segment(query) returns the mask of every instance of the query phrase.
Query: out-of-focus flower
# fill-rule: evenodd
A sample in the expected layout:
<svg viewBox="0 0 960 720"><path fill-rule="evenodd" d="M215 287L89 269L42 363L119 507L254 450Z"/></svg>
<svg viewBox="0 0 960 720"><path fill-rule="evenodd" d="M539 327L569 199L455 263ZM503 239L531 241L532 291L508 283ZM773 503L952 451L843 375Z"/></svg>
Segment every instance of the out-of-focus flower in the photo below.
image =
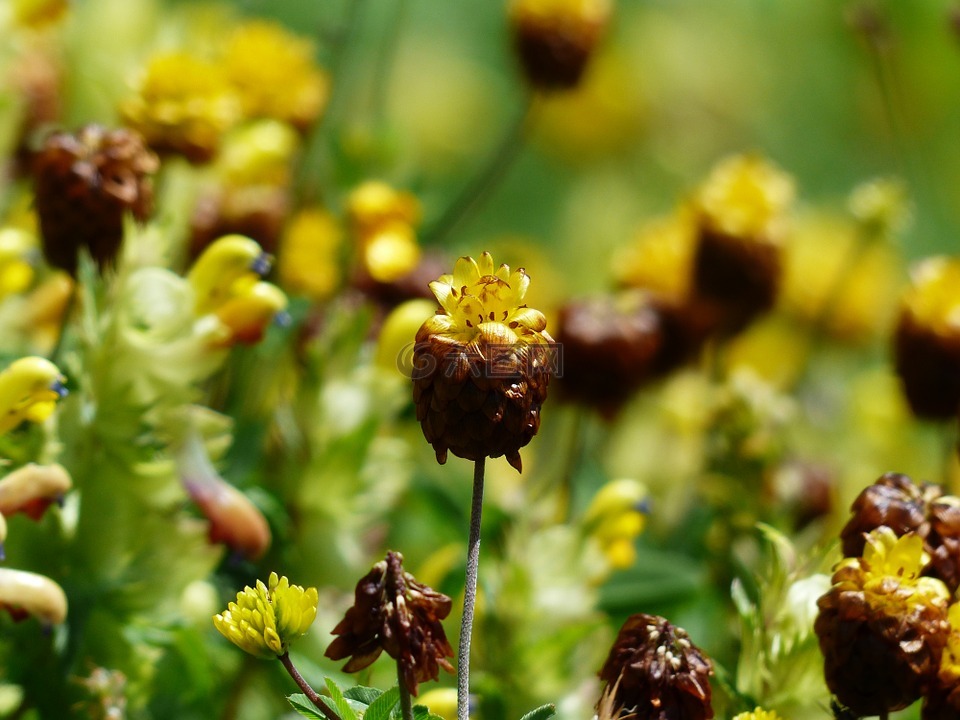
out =
<svg viewBox="0 0 960 720"><path fill-rule="evenodd" d="M902 297L894 339L895 366L911 409L920 418L943 420L955 417L960 407L960 258L934 257L921 262L912 272L911 284Z"/></svg>
<svg viewBox="0 0 960 720"><path fill-rule="evenodd" d="M13 19L19 25L38 29L58 21L66 14L69 8L69 0L12 0Z"/></svg>
<svg viewBox="0 0 960 720"><path fill-rule="evenodd" d="M343 240L343 231L332 214L321 208L303 209L291 218L284 233L278 255L277 269L281 285L292 294L305 296L316 302L328 298L338 286L342 277L339 253Z"/></svg>
<svg viewBox="0 0 960 720"><path fill-rule="evenodd" d="M192 266L186 277L193 289L195 298L194 312L198 315L214 312L228 301L244 295L269 272L272 260L254 240L240 235L228 235L217 240L208 247Z"/></svg>
<svg viewBox="0 0 960 720"><path fill-rule="evenodd" d="M414 344L412 340L421 326L436 310L436 302L424 299L415 299L404 302L393 310L386 318L381 328L377 343L376 362L382 368L389 371L398 371L407 378L412 377L414 371L413 360Z"/></svg>
<svg viewBox="0 0 960 720"><path fill-rule="evenodd" d="M216 309L215 314L218 319L229 331L229 335L220 344L228 346L238 343L249 345L260 342L268 326L284 313L287 306L287 297L278 287L268 282L261 281L256 283L241 294L232 297Z"/></svg>
<svg viewBox="0 0 960 720"><path fill-rule="evenodd" d="M848 204L851 213L862 226L868 237L875 239L888 239L903 231L911 222L911 209L907 189L903 182L896 178L877 178L858 185L851 193Z"/></svg>
<svg viewBox="0 0 960 720"><path fill-rule="evenodd" d="M613 569L622 569L632 566L636 558L635 540L645 528L648 511L648 492L644 483L628 478L609 481L594 496L582 520L584 531L599 544L601 551Z"/></svg>
<svg viewBox="0 0 960 720"><path fill-rule="evenodd" d="M229 603L226 611L214 616L213 621L218 631L244 651L257 657L268 659L286 654L291 644L305 634L316 617L318 600L318 589L291 585L286 577L278 577L277 572L271 572L266 585L258 579L255 588L247 587L237 594L236 602Z"/></svg>
<svg viewBox="0 0 960 720"><path fill-rule="evenodd" d="M65 378L54 364L43 358L33 356L16 360L0 373L0 435L8 432L24 421L41 422L47 419L52 413L58 400L66 394L64 387Z"/></svg>
<svg viewBox="0 0 960 720"><path fill-rule="evenodd" d="M561 393L598 410L608 418L613 417L642 385L677 367L690 354L683 335L677 328L671 308L647 293L638 291L569 302L560 309L556 342L562 349L563 374L560 380Z"/></svg>
<svg viewBox="0 0 960 720"><path fill-rule="evenodd" d="M921 713L922 720L946 720L957 717L960 712L960 603L954 603L950 607L947 615L950 628L936 680L931 688L924 697Z"/></svg>
<svg viewBox="0 0 960 720"><path fill-rule="evenodd" d="M863 557L845 559L836 566L830 591L820 598L815 628L825 661L824 670L827 685L838 700L859 716L883 714L906 707L922 695L936 676L949 630L946 613L951 594L940 579L920 576L921 570L928 560L920 535L909 533L898 539L893 530L884 526L869 533Z"/></svg>
<svg viewBox="0 0 960 720"><path fill-rule="evenodd" d="M960 498L944 494L940 485L924 482L917 484L908 476L898 473L886 473L860 493L851 506L852 515L840 533L843 554L847 557L857 557L863 553L868 533L882 526L889 527L898 537L913 532L924 540L924 549L930 560L922 574L941 579L952 592L960 585Z"/></svg>
<svg viewBox="0 0 960 720"><path fill-rule="evenodd" d="M277 120L263 119L238 126L225 135L222 148L215 165L225 184L232 186L251 186L255 185L286 186L290 183L291 162L299 145L299 139L290 126Z"/></svg>
<svg viewBox="0 0 960 720"><path fill-rule="evenodd" d="M337 637L326 650L326 656L333 660L351 658L344 668L344 672L355 672L367 667L385 650L399 665L404 685L411 694L418 695L418 683L438 679L440 668L454 672L447 658L454 657L441 622L450 612L452 603L450 598L420 583L402 568L402 555L388 550L386 559L376 564L356 585L354 604L332 632Z"/></svg>
<svg viewBox="0 0 960 720"><path fill-rule="evenodd" d="M787 216L794 197L794 186L791 177L759 156L737 155L725 159L716 165L694 198L694 210L699 232L693 263L693 290L695 297L705 305L705 309L717 313L716 324L721 330L734 331L740 329L758 314L767 310L774 304L781 273L780 247L786 227Z"/></svg>
<svg viewBox="0 0 960 720"><path fill-rule="evenodd" d="M234 30L227 41L222 62L226 76L238 93L244 114L250 118L265 117L287 122L303 132L322 114L329 94L329 79L313 62L314 51L310 42L290 33L278 24L262 20L246 22Z"/></svg>
<svg viewBox="0 0 960 720"><path fill-rule="evenodd" d="M693 213L687 208L681 208L670 215L651 220L640 228L630 242L617 252L612 267L613 273L619 283L625 286L647 290L672 300L683 300L689 297L694 254L696 249L696 235L697 227Z"/></svg>
<svg viewBox="0 0 960 720"><path fill-rule="evenodd" d="M893 320L899 281L898 259L892 248L879 242L860 248L856 226L846 218L823 215L801 217L784 246L784 271L780 294L780 306L788 313L806 323L817 324L834 338L849 342L863 341L885 333Z"/></svg>
<svg viewBox="0 0 960 720"><path fill-rule="evenodd" d="M161 153L181 154L193 163L205 163L212 159L219 148L222 135L240 118L241 106L235 89L229 82L221 65L187 52L170 52L156 55L150 59L139 82L136 94L121 105L121 113L126 123L141 133L151 148Z"/></svg>
<svg viewBox="0 0 960 720"><path fill-rule="evenodd" d="M15 621L21 621L31 615L36 617L45 627L63 623L67 614L67 599L61 587L48 577L34 573L7 568L0 568L0 608L6 609Z"/></svg>
<svg viewBox="0 0 960 720"><path fill-rule="evenodd" d="M397 222L413 226L420 222L421 212L420 203L414 195L408 192L397 190L383 181L371 180L363 183L352 190L347 200L347 212L353 232L358 236L371 236L384 227Z"/></svg>
<svg viewBox="0 0 960 720"><path fill-rule="evenodd" d="M125 213L129 212L137 220L144 222L152 211L153 193L151 176L158 168L158 159L146 148L139 134L125 129L108 130L98 125L87 125L76 133L58 132L49 136L35 159L36 199L44 256L51 265L75 275L79 249L86 248L102 270L114 263L123 239Z"/></svg>
<svg viewBox="0 0 960 720"><path fill-rule="evenodd" d="M64 272L53 273L27 295L24 310L17 327L29 340L35 352L44 353L50 350L55 344L63 325L62 320L74 288L73 280Z"/></svg>
<svg viewBox="0 0 960 720"><path fill-rule="evenodd" d="M90 675L76 681L85 688L91 697L86 701L78 703L75 709L84 711L91 720L125 720L127 705L127 678L122 672L101 667L96 667L91 671Z"/></svg>
<svg viewBox="0 0 960 720"><path fill-rule="evenodd" d="M239 490L222 478L214 469L200 436L194 432L187 436L177 455L179 470L183 486L210 523L208 534L211 543L224 543L233 551L245 557L255 560L263 556L271 542L270 528L260 510Z"/></svg>
<svg viewBox="0 0 960 720"><path fill-rule="evenodd" d="M733 720L784 720L774 711L763 710L760 706L754 709L754 710L740 713L734 716Z"/></svg>
<svg viewBox="0 0 960 720"><path fill-rule="evenodd" d="M417 704L427 707L431 713L438 716L444 720L456 720L457 716L457 690L454 688L434 688L419 696Z"/></svg>
<svg viewBox="0 0 960 720"><path fill-rule="evenodd" d="M32 258L37 252L37 243L35 237L30 233L17 228L7 227L0 230L0 300L10 295L21 293L29 287L34 278L34 272Z"/></svg>
<svg viewBox="0 0 960 720"><path fill-rule="evenodd" d="M520 448L528 444L539 428L541 407L546 397L553 357L552 338L545 332L546 320L542 313L522 303L530 280L522 268L512 272L505 264L496 269L490 253L483 253L478 261L466 256L457 261L453 275L444 275L430 285L443 310L426 321L417 333L414 355L414 399L425 438L433 445L439 463L445 463L448 451L470 460L504 455L514 468L521 470Z"/></svg>
<svg viewBox="0 0 960 720"><path fill-rule="evenodd" d="M31 463L4 476L0 481L0 513L7 517L21 511L34 520L39 520L50 504L61 501L63 497L72 486L72 480L65 468L58 464L40 465Z"/></svg>
<svg viewBox="0 0 960 720"><path fill-rule="evenodd" d="M611 0L514 0L509 7L510 23L516 49L528 82L538 90L563 90L576 86L607 25L612 8Z"/></svg>
<svg viewBox="0 0 960 720"><path fill-rule="evenodd" d="M218 238L225 235L237 234L249 237L271 251L276 249L289 213L291 200L288 188L269 185L252 185L240 187L220 187L212 190L198 199L190 222L190 255L196 257Z"/></svg>
<svg viewBox="0 0 960 720"><path fill-rule="evenodd" d="M661 617L644 614L636 614L629 617L620 630L599 676L606 684L604 692L610 718L636 718L640 720L667 720L673 718L688 720L709 720L714 716L709 678L713 673L710 661L691 641L687 633Z"/></svg>

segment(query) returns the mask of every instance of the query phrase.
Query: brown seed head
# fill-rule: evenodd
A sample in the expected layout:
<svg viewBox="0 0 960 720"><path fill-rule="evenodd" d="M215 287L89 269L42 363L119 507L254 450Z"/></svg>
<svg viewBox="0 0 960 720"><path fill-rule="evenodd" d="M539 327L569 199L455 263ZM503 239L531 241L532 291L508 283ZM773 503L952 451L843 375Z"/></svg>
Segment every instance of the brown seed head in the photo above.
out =
<svg viewBox="0 0 960 720"><path fill-rule="evenodd" d="M327 649L326 656L334 661L352 657L343 668L345 672L355 672L367 667L385 650L400 666L405 687L414 695L418 695L418 682L439 679L439 669L454 672L447 658L453 657L453 651L445 635L441 621L450 613L452 603L450 598L416 581L414 577L402 569L402 554L388 551L386 559L376 564L356 585L354 604L332 632L338 636Z"/></svg>
<svg viewBox="0 0 960 720"><path fill-rule="evenodd" d="M640 720L708 720L714 716L709 679L713 672L710 661L690 640L686 632L661 617L636 613L624 623L600 673L600 678L606 682L606 702L619 710L608 714L612 717L633 718Z"/></svg>
<svg viewBox="0 0 960 720"><path fill-rule="evenodd" d="M114 263L123 239L123 218L128 211L139 221L145 221L152 210L153 196L151 176L159 166L157 157L148 150L137 132L125 129L109 130L97 125L87 125L76 133L58 132L48 137L35 160L36 203L42 237L44 256L51 265L75 275L79 248L86 248L102 270Z"/></svg>

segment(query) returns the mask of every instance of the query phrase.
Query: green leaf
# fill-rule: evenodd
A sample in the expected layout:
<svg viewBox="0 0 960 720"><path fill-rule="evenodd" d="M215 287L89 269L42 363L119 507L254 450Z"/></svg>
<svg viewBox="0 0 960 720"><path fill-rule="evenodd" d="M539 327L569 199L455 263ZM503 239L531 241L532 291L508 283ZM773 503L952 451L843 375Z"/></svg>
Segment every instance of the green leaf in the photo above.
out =
<svg viewBox="0 0 960 720"><path fill-rule="evenodd" d="M329 703L337 713L341 720L358 720L358 716L335 681L328 677L326 677L326 684L331 697Z"/></svg>
<svg viewBox="0 0 960 720"><path fill-rule="evenodd" d="M556 706L553 704L545 704L525 714L520 720L546 720L556 714Z"/></svg>
<svg viewBox="0 0 960 720"><path fill-rule="evenodd" d="M363 720L388 720L393 709L397 706L399 699L399 688L395 686L383 693L380 693L378 697L370 703L364 715Z"/></svg>
<svg viewBox="0 0 960 720"><path fill-rule="evenodd" d="M326 720L325 716L320 712L304 694L294 694L287 697L288 701L299 714L305 717L322 720Z"/></svg>
<svg viewBox="0 0 960 720"><path fill-rule="evenodd" d="M414 705L412 709L413 711L414 720L444 720L439 716L430 712L428 707L421 705Z"/></svg>
<svg viewBox="0 0 960 720"><path fill-rule="evenodd" d="M370 706L375 700L384 694L380 689L363 686L355 686L344 691L344 697L349 700L354 700L360 703L364 706Z"/></svg>

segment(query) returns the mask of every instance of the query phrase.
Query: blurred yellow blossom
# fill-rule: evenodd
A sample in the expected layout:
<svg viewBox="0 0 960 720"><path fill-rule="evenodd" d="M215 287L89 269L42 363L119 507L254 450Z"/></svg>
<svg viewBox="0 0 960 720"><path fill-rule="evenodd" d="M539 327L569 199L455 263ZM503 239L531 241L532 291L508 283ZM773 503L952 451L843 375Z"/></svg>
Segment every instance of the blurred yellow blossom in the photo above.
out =
<svg viewBox="0 0 960 720"><path fill-rule="evenodd" d="M58 399L66 393L63 386L65 378L54 364L43 358L33 356L16 360L0 373L0 434L8 432L24 421L41 422L51 415Z"/></svg>
<svg viewBox="0 0 960 720"><path fill-rule="evenodd" d="M321 208L307 208L299 212L291 218L281 241L277 268L281 283L290 293L304 295L315 301L329 297L339 285L341 278L339 253L343 238L342 229L332 214Z"/></svg>
<svg viewBox="0 0 960 720"><path fill-rule="evenodd" d="M156 54L150 59L137 86L136 94L123 102L120 109L125 122L143 135L150 147L157 151L182 154L192 162L205 162L210 160L218 150L223 133L240 118L241 107L235 90L228 81L221 66L215 62L185 51Z"/></svg>
<svg viewBox="0 0 960 720"><path fill-rule="evenodd" d="M636 559L634 541L642 532L646 524L648 492L645 484L632 479L624 478L608 482L597 492L587 509L582 522L584 529L599 545L611 567L618 569L630 567Z"/></svg>
<svg viewBox="0 0 960 720"><path fill-rule="evenodd" d="M12 294L17 294L27 289L33 280L34 276L32 257L37 256L39 248L35 235L25 231L10 227L0 229L0 299Z"/></svg>
<svg viewBox="0 0 960 720"><path fill-rule="evenodd" d="M765 710L761 707L757 707L753 711L738 713L732 720L782 720L782 718L774 711Z"/></svg>
<svg viewBox="0 0 960 720"><path fill-rule="evenodd" d="M13 17L16 23L20 25L35 28L40 28L57 21L65 15L69 8L69 0L12 0Z"/></svg>
<svg viewBox="0 0 960 720"><path fill-rule="evenodd" d="M29 615L33 615L43 624L47 626L63 623L67 614L67 598L61 586L44 575L8 568L0 568L0 608L6 609L15 620L23 620Z"/></svg>
<svg viewBox="0 0 960 720"><path fill-rule="evenodd" d="M224 137L223 144L217 163L227 184L235 186L263 185L286 186L290 181L290 165L299 143L296 133L289 125L275 120L265 119L237 126Z"/></svg>
<svg viewBox="0 0 960 720"><path fill-rule="evenodd" d="M371 180L363 183L352 190L347 200L347 212L354 232L359 236L370 236L389 224L397 222L416 226L420 220L421 212L420 203L413 194L395 189L390 185L380 180Z"/></svg>
<svg viewBox="0 0 960 720"><path fill-rule="evenodd" d="M646 222L637 232L630 243L615 255L613 265L614 275L622 285L650 290L672 299L683 299L689 294L693 257L695 249L696 228L693 215L687 208L679 208L675 213Z"/></svg>
<svg viewBox="0 0 960 720"><path fill-rule="evenodd" d="M288 122L300 130L306 129L323 111L329 92L327 76L315 64L313 58L314 51L310 42L294 35L278 24L261 20L255 20L241 25L231 35L226 45L223 61L226 76L238 92L246 117L265 117Z"/></svg>

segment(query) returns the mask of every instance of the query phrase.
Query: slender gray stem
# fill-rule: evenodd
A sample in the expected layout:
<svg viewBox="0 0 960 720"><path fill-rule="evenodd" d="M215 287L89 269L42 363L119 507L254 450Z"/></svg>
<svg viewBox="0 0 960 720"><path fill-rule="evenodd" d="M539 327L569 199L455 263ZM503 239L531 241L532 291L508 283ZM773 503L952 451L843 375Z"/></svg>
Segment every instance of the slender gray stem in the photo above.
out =
<svg viewBox="0 0 960 720"><path fill-rule="evenodd" d="M397 671L399 696L402 720L414 720L411 695L406 686L403 671L400 662L397 662Z"/></svg>
<svg viewBox="0 0 960 720"><path fill-rule="evenodd" d="M321 712L329 720L340 720L336 714L323 701L319 695L301 675L292 662L287 652L277 657L281 663L296 683L301 690L307 697Z"/></svg>
<svg viewBox="0 0 960 720"><path fill-rule="evenodd" d="M463 611L458 652L458 693L457 712L458 720L469 720L470 691L469 684L469 670L470 650L476 593L479 556L485 457L475 461L469 536Z"/></svg>

